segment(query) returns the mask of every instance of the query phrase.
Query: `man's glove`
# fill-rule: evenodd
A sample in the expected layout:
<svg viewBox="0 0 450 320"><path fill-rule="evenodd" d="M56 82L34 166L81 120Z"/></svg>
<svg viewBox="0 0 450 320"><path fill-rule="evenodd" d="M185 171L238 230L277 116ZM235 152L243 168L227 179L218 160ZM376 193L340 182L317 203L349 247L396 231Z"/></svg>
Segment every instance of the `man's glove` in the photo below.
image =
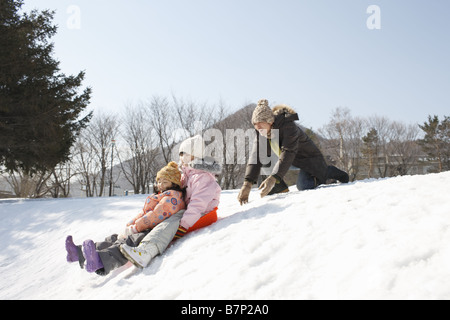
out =
<svg viewBox="0 0 450 320"><path fill-rule="evenodd" d="M238 201L239 201L241 205L248 203L248 200L250 192L252 187L252 183L249 181L244 181L244 183L239 193L238 197Z"/></svg>
<svg viewBox="0 0 450 320"><path fill-rule="evenodd" d="M277 180L274 176L269 176L267 179L262 182L259 188L260 191L262 188L261 194L261 198L267 196L274 186Z"/></svg>

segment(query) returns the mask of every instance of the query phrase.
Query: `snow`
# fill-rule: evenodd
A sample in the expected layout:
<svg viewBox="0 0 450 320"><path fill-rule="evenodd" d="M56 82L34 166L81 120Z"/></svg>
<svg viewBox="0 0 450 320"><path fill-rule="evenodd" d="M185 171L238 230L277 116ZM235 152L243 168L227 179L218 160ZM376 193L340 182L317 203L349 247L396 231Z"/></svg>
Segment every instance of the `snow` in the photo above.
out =
<svg viewBox="0 0 450 320"><path fill-rule="evenodd" d="M154 259L148 268L141 270L128 264L104 277L88 273L74 264L67 263L64 242L67 235L72 235L77 244L88 238L98 241L111 234L121 231L125 223L143 207L145 195L109 198L33 200L0 200L0 299L310 299L450 299L450 172L420 176L408 176L375 180L366 180L345 185L331 185L308 191L299 192L293 187L290 193L260 198L256 189L252 191L249 204L241 207L237 201L238 190L223 191L219 211L220 220L212 226L192 233L174 243L164 254Z"/></svg>

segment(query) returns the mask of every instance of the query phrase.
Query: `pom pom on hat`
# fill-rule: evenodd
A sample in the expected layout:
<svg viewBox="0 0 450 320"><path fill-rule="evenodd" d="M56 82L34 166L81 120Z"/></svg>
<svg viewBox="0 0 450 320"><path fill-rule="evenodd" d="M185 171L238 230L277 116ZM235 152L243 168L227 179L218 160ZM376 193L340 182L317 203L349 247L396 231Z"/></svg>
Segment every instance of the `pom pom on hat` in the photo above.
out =
<svg viewBox="0 0 450 320"><path fill-rule="evenodd" d="M254 125L259 122L272 123L274 122L274 116L272 111L269 106L268 101L264 99L258 100L258 104L253 113L252 118L252 124Z"/></svg>

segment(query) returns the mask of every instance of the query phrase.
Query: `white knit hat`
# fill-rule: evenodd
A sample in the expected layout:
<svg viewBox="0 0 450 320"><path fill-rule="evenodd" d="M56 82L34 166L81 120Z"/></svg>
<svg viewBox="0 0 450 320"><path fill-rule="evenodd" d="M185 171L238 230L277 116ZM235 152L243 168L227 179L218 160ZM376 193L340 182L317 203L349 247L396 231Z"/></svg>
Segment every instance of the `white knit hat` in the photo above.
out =
<svg viewBox="0 0 450 320"><path fill-rule="evenodd" d="M197 135L182 142L179 148L179 153L183 152L184 153L191 155L197 158L203 159L204 155L205 145L203 138L199 135Z"/></svg>

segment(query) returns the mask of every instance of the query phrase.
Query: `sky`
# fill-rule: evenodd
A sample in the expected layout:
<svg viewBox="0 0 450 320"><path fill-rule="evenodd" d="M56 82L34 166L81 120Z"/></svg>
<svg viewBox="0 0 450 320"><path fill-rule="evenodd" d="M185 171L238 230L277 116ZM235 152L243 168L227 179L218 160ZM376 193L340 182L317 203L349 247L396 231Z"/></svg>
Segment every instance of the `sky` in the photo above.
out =
<svg viewBox="0 0 450 320"><path fill-rule="evenodd" d="M61 72L74 75L83 69L86 73L84 84L94 89L89 110L121 113L125 105L149 99L153 96L174 96L187 100L214 105L223 103L231 112L265 97L273 105L280 103L288 104L298 112L301 125L318 130L329 122L333 111L338 107L348 107L354 116L368 117L374 115L383 116L406 123L424 123L429 115L450 116L450 1L446 0L247 0L160 0L25 0L23 10L28 11L35 8L55 10L54 24L59 26L57 35L51 39L55 44L54 57L60 61Z"/></svg>

